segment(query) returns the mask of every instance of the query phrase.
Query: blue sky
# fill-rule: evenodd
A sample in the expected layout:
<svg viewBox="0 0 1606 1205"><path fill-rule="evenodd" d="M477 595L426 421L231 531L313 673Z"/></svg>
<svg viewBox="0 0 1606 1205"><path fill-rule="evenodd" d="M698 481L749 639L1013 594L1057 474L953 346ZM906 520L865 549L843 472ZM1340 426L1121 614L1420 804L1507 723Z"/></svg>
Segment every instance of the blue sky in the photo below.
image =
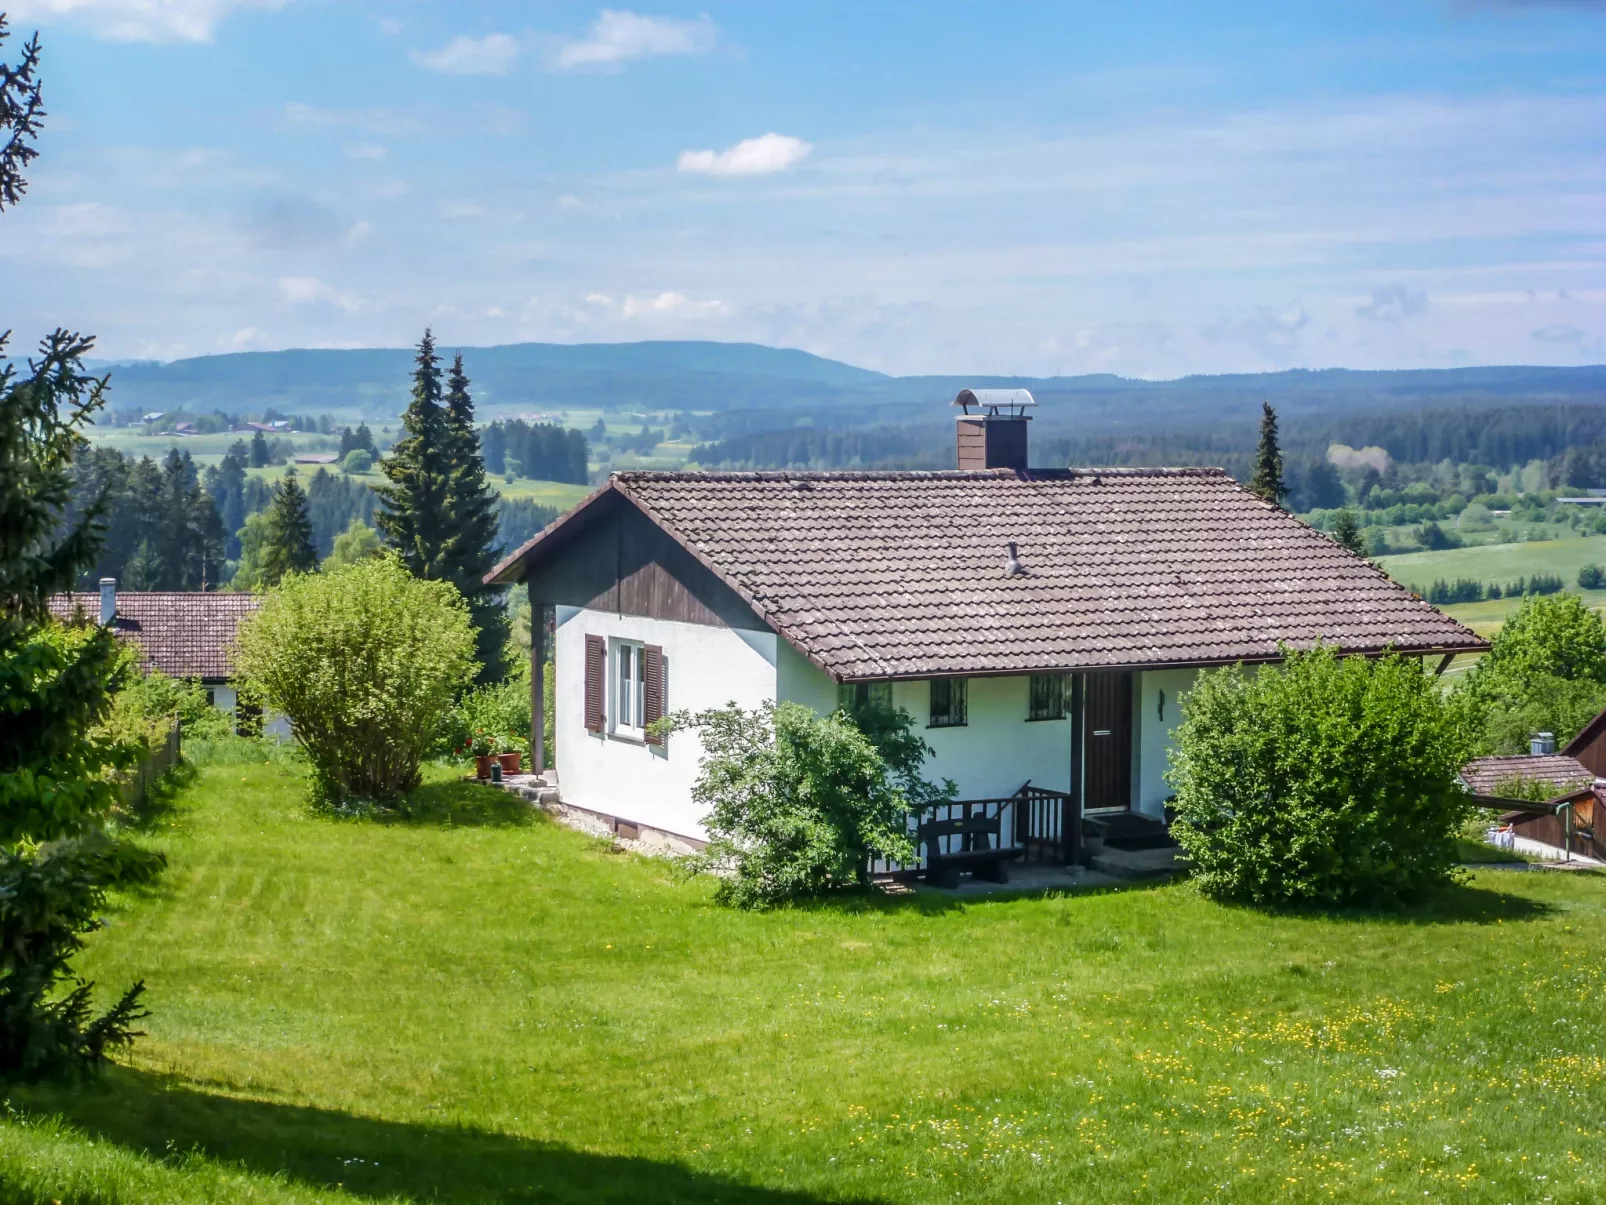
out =
<svg viewBox="0 0 1606 1205"><path fill-rule="evenodd" d="M891 372L1117 373L1153 377L1284 368L1606 363L1606 2L986 4L760 3L603 9L593 4L274 0L11 0L13 29L42 31L49 119L27 199L0 219L0 282L17 335L27 341L56 323L97 332L104 356L154 358L283 347L407 345L430 323L446 345L703 337L794 346Z"/></svg>

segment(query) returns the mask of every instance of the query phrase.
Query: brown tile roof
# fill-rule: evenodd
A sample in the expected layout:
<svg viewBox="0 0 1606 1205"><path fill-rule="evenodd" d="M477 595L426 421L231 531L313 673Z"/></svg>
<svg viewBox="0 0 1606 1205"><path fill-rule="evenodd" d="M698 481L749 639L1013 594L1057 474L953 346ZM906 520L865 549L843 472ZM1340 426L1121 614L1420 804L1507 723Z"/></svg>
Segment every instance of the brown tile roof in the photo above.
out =
<svg viewBox="0 0 1606 1205"><path fill-rule="evenodd" d="M827 671L844 678L911 677L1059 669L1203 664L1277 658L1279 641L1306 646L1321 638L1348 651L1436 652L1487 648L1485 641L1324 536L1254 496L1217 468L839 473L618 473L602 491L621 492L741 594L776 630ZM567 515L502 563L490 576L504 582L522 578L522 560L570 522ZM1006 543L1016 541L1024 574L1005 574Z"/></svg>
<svg viewBox="0 0 1606 1205"><path fill-rule="evenodd" d="M1535 782L1549 782L1555 786L1558 795L1590 786L1594 780L1594 774L1573 757L1562 754L1498 756L1475 759L1462 768L1461 778L1471 792L1478 795L1496 797L1500 784L1520 777Z"/></svg>
<svg viewBox="0 0 1606 1205"><path fill-rule="evenodd" d="M176 677L223 681L233 675L228 653L241 620L260 606L259 597L246 593L204 592L144 592L119 590L117 596L116 634L140 647L142 665ZM99 593L75 593L51 598L51 612L66 619L79 607L92 622L99 618Z"/></svg>

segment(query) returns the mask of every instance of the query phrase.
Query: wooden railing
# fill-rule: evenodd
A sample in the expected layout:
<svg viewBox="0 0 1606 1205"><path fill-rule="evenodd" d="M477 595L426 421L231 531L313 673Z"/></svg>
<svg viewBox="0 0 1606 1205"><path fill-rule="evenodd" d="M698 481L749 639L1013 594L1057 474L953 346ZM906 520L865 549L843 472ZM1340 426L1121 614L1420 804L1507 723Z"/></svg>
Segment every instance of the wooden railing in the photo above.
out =
<svg viewBox="0 0 1606 1205"><path fill-rule="evenodd" d="M1012 796L987 799L959 800L927 808L910 820L911 835L916 834L919 824L930 821L981 818L999 819L998 848L1022 850L1017 863L1068 864L1076 861L1081 849L1081 807L1069 793L1036 787L1027 782ZM876 859L871 865L871 874L912 874L926 869L928 850L919 844L914 863L890 863ZM938 838L940 853L959 853L965 837L959 835Z"/></svg>

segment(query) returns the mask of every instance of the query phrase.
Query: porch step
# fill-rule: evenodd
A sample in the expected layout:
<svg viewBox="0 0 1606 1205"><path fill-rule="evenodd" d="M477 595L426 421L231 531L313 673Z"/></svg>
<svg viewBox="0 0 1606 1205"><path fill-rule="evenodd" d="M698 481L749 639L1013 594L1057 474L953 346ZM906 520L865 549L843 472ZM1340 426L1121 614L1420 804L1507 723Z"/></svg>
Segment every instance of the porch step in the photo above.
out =
<svg viewBox="0 0 1606 1205"><path fill-rule="evenodd" d="M1085 814L1083 822L1083 836L1096 842L1102 840L1104 848L1132 851L1163 849L1173 846L1166 825L1160 820L1132 811Z"/></svg>
<svg viewBox="0 0 1606 1205"><path fill-rule="evenodd" d="M1189 864L1182 850L1174 845L1169 844L1156 848L1132 849L1107 847L1102 851L1091 856L1089 863L1091 869L1120 879L1135 880L1171 877L1186 870Z"/></svg>

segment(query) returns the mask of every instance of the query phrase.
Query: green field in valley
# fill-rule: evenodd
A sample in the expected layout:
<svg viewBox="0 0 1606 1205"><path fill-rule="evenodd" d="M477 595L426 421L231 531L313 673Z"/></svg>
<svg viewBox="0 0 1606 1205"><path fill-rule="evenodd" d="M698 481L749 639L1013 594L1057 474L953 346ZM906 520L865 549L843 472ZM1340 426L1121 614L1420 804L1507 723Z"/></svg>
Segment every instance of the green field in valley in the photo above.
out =
<svg viewBox="0 0 1606 1205"><path fill-rule="evenodd" d="M1186 884L1066 896L958 900L921 893L746 914L714 906L709 884L551 823L497 792L436 777L408 822L341 821L309 815L295 763L239 754L203 767L144 837L170 859L160 884L119 901L80 964L107 995L138 977L149 984L149 1035L95 1084L12 1090L0 1124L0 1201L7 1202L686 1202L1400 1202L1595 1202L1606 1155L1606 876L1481 870L1464 885L1404 914L1270 915L1208 903Z"/></svg>

